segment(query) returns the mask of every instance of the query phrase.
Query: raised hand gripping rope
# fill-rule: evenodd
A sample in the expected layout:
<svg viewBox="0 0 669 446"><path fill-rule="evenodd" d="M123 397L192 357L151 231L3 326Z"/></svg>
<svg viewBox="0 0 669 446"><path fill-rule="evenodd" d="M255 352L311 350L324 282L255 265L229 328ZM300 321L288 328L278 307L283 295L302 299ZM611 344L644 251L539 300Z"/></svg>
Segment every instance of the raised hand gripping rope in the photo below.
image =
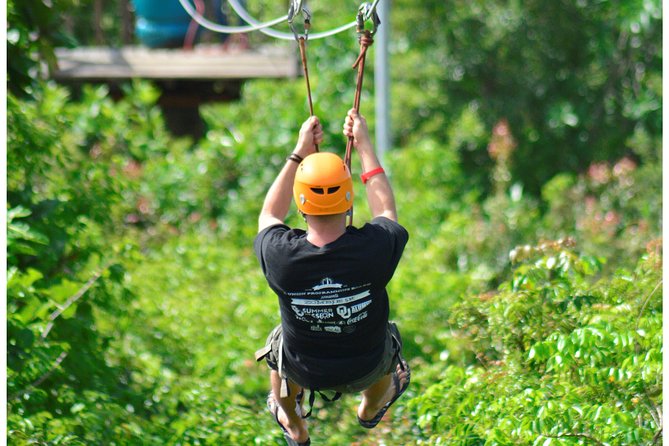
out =
<svg viewBox="0 0 669 446"><path fill-rule="evenodd" d="M288 12L288 23L299 46L303 70L306 83L308 102L309 106L310 116L314 116L314 112L311 91L308 69L306 54L306 43L311 25L311 12L303 1L304 0L292 0ZM304 21L304 34L300 35L297 31L293 23L294 19L297 14L302 14ZM315 148L318 153L319 150L318 145L315 143Z"/></svg>
<svg viewBox="0 0 669 446"><path fill-rule="evenodd" d="M359 38L360 48L360 52L352 67L358 70L355 94L353 107L356 112L359 112L361 94L367 50L373 43L373 37L377 30L380 24L380 20L376 11L376 5L379 1L377 0L373 4L365 3L360 6L357 17L357 31ZM349 136L347 142L345 156L344 160L350 171L351 169L351 158L353 142L353 136ZM371 18L373 27L371 31L365 29L365 22ZM353 222L353 208L351 208L349 215L349 225L352 226Z"/></svg>

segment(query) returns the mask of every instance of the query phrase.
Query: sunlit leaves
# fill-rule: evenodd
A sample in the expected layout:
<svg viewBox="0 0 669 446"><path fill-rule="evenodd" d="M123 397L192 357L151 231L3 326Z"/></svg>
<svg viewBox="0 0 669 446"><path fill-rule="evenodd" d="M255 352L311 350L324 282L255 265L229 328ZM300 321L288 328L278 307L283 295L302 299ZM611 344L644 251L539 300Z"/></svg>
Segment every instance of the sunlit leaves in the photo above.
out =
<svg viewBox="0 0 669 446"><path fill-rule="evenodd" d="M581 266L583 259L569 256L573 268L559 272L546 261L521 266L524 293L504 285L498 295L457 305L454 323L467 333L483 366L467 369L468 380L460 368L452 367L446 373L457 382L442 378L413 400L410 406L416 410L420 426L429 437L428 444L439 444L445 438L462 439L463 444L477 444L472 435L467 443L462 433L465 426L489 444L581 444L564 442L579 440L612 445L651 442L660 428L662 315L652 310L661 300L656 288L660 271L649 267L648 260L642 260L635 272L619 273L619 278L591 285L580 276L589 272ZM565 297L549 291L561 276L568 293ZM631 274L636 287L623 285L625 274Z"/></svg>

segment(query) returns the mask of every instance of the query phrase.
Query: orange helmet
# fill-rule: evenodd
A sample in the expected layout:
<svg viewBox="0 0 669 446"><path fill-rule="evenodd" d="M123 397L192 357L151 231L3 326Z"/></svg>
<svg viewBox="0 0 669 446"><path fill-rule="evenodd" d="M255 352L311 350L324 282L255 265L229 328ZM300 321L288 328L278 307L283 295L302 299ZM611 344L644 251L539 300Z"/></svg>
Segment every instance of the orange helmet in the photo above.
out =
<svg viewBox="0 0 669 446"><path fill-rule="evenodd" d="M350 172L344 161L334 153L326 152L318 152L309 155L301 162L297 170L293 187L293 195L298 208L301 212L307 215L330 215L343 213L351 209L353 202L353 185Z"/></svg>

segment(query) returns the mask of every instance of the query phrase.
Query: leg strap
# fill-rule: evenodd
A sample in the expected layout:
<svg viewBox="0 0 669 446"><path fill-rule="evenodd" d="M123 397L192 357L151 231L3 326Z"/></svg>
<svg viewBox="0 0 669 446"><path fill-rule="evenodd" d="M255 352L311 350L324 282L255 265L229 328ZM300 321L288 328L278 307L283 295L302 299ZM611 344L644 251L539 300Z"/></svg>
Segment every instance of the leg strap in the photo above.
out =
<svg viewBox="0 0 669 446"><path fill-rule="evenodd" d="M335 392L333 396L330 398L321 391L312 389L309 389L310 394L309 395L309 409L306 414L302 416L303 420L311 416L316 396L316 393L320 394L324 401L328 402L334 402L340 399L343 393L339 392Z"/></svg>

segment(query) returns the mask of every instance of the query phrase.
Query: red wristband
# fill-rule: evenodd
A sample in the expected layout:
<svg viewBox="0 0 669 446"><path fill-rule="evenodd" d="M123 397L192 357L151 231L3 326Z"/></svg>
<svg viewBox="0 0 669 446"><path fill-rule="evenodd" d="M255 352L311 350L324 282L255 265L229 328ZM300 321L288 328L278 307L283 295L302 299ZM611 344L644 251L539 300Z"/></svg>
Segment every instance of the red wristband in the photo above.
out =
<svg viewBox="0 0 669 446"><path fill-rule="evenodd" d="M385 173L384 169L382 167L378 167L361 175L361 179L364 185L365 184L366 184L370 178L378 174Z"/></svg>

